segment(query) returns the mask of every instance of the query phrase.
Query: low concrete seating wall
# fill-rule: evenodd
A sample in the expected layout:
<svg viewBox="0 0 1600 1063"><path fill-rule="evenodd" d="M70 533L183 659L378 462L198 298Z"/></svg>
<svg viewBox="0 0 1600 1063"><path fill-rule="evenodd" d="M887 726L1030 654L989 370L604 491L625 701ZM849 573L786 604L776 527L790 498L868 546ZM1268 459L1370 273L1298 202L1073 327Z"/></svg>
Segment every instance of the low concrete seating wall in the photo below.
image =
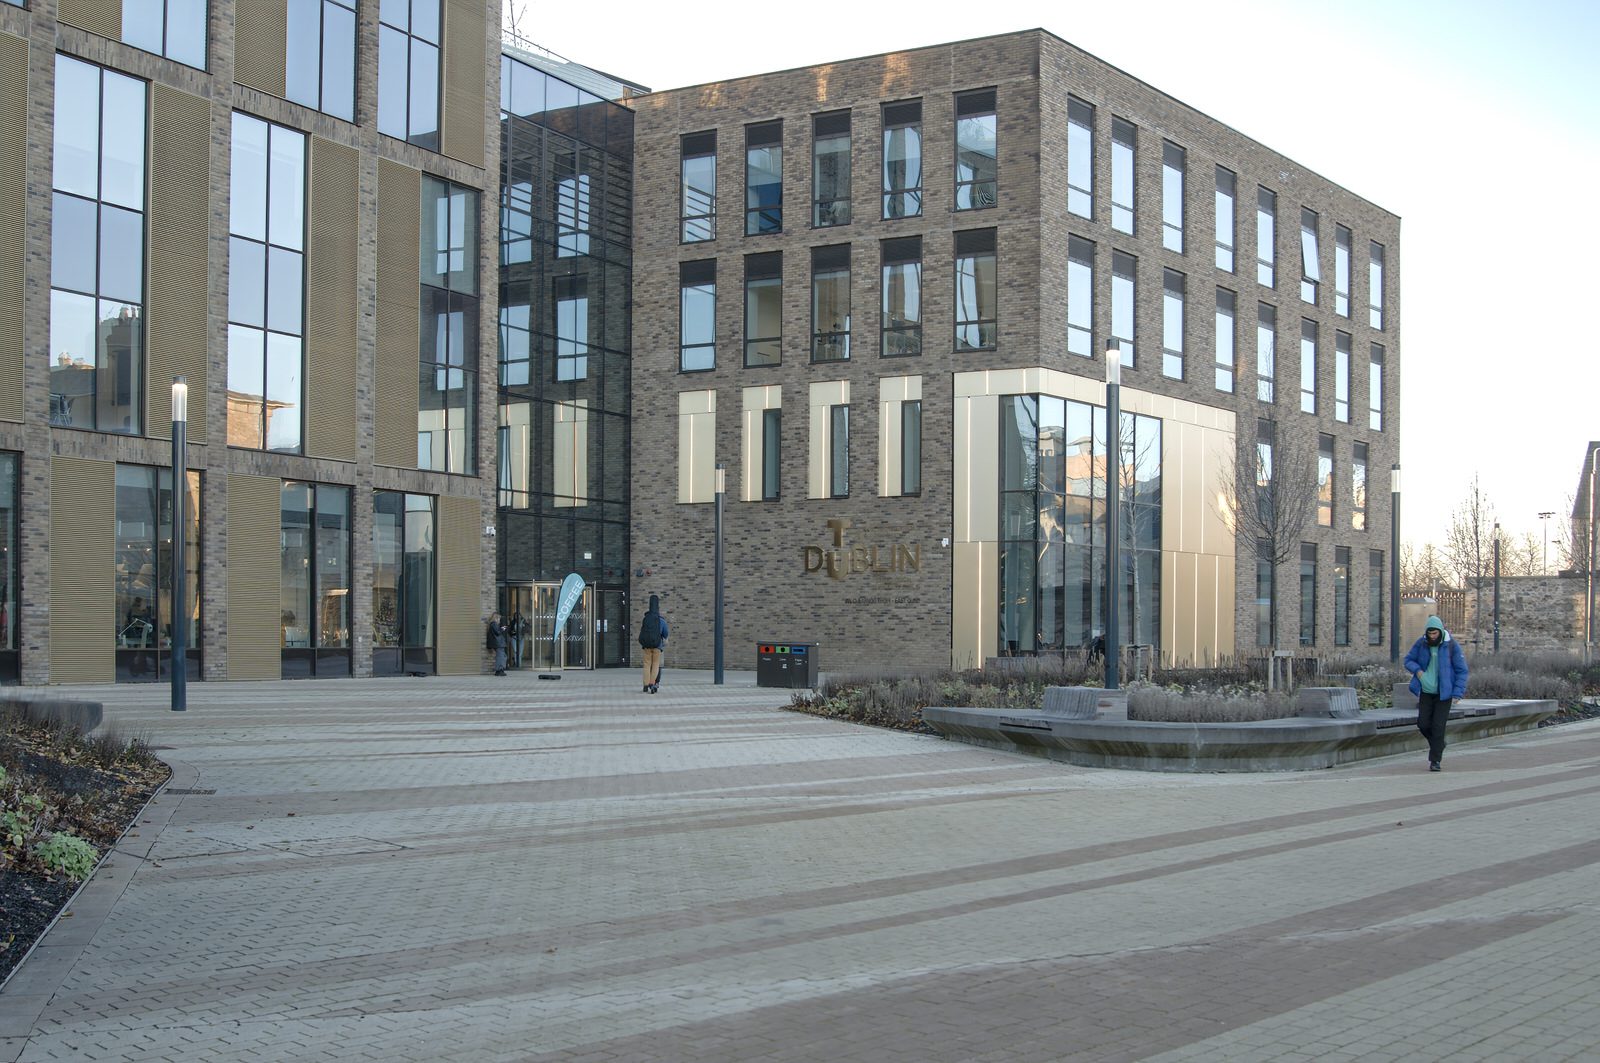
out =
<svg viewBox="0 0 1600 1063"><path fill-rule="evenodd" d="M0 711L17 712L39 721L56 721L67 727L86 735L99 726L103 717L103 705L98 702L80 700L48 698L8 697L0 699Z"/></svg>

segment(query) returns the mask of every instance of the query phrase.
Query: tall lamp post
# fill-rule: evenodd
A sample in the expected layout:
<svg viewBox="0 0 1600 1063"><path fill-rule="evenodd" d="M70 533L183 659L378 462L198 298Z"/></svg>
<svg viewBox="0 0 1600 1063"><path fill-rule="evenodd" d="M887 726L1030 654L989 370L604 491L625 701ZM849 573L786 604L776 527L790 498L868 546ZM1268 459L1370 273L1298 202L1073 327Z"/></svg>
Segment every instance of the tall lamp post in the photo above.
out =
<svg viewBox="0 0 1600 1063"><path fill-rule="evenodd" d="M186 711L187 602L186 573L186 458L187 386L184 376L174 377L171 394L173 499L173 586L170 660L172 671L170 683L171 711Z"/></svg>
<svg viewBox="0 0 1600 1063"><path fill-rule="evenodd" d="M722 462L715 466L715 543L714 590L714 685L724 684L724 547L723 524L726 483L726 470Z"/></svg>
<svg viewBox="0 0 1600 1063"><path fill-rule="evenodd" d="M1392 662L1399 662L1399 628L1401 616L1400 577L1400 540L1401 465L1395 462L1391 467L1391 546L1390 569L1390 654Z"/></svg>
<svg viewBox="0 0 1600 1063"><path fill-rule="evenodd" d="M1500 650L1500 570L1501 536L1500 526L1497 521L1494 526L1493 553L1493 653L1498 654Z"/></svg>
<svg viewBox="0 0 1600 1063"><path fill-rule="evenodd" d="M1119 688L1120 630L1118 608L1120 593L1119 565L1120 457L1120 344L1115 340L1108 340L1106 347L1106 466L1107 532L1105 667L1104 688L1110 690Z"/></svg>
<svg viewBox="0 0 1600 1063"><path fill-rule="evenodd" d="M1554 516L1554 511L1543 511L1538 514L1543 523L1543 553L1541 569L1541 574L1548 575L1548 520Z"/></svg>
<svg viewBox="0 0 1600 1063"><path fill-rule="evenodd" d="M1600 448L1591 446L1589 455L1590 467L1588 530L1589 540L1585 568L1587 574L1586 591L1586 620L1585 645L1586 661L1592 663L1594 659L1595 629L1595 579L1598 547L1600 549L1600 530L1597 526L1597 496L1600 492Z"/></svg>

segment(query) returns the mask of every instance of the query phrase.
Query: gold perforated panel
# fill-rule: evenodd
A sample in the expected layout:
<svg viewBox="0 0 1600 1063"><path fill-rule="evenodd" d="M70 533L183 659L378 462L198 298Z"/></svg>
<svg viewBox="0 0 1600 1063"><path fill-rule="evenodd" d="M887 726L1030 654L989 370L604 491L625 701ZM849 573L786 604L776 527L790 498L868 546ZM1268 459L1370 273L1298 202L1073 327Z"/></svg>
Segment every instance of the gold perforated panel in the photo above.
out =
<svg viewBox="0 0 1600 1063"><path fill-rule="evenodd" d="M147 381L148 435L170 439L171 387L175 375L185 375L189 393L187 439L195 443L206 442L206 402L208 257L210 110L208 101L155 83L151 95L150 192L147 315L148 374Z"/></svg>
<svg viewBox="0 0 1600 1063"><path fill-rule="evenodd" d="M234 0L236 49L234 75L235 81L279 97L284 97L286 89L286 0Z"/></svg>
<svg viewBox="0 0 1600 1063"><path fill-rule="evenodd" d="M17 421L23 420L23 394L24 338L23 330L24 250L26 211L26 125L28 45L24 40L0 33L0 420Z"/></svg>
<svg viewBox="0 0 1600 1063"><path fill-rule="evenodd" d="M228 481L228 548L227 567L228 601L227 666L229 680L281 678L280 567L281 482L276 478L230 473Z"/></svg>
<svg viewBox="0 0 1600 1063"><path fill-rule="evenodd" d="M482 670L484 640L480 601L482 513L479 499L443 496L439 500L438 600L437 611L439 625L437 671L441 674L474 674Z"/></svg>
<svg viewBox="0 0 1600 1063"><path fill-rule="evenodd" d="M114 571L115 543L115 464L109 461L53 456L50 462L50 519L49 656L50 680L54 683L109 683L115 679L114 637L117 626Z"/></svg>
<svg viewBox="0 0 1600 1063"><path fill-rule="evenodd" d="M475 166L483 166L485 159L485 103L487 38L486 5L480 0L445 0L445 35L443 49L443 108L441 137L443 154Z"/></svg>
<svg viewBox="0 0 1600 1063"><path fill-rule="evenodd" d="M307 456L356 461L357 288L358 150L317 138L311 138L306 310L307 406L305 450Z"/></svg>
<svg viewBox="0 0 1600 1063"><path fill-rule="evenodd" d="M60 21L112 40L120 40L122 25L122 0L60 0L57 9L57 16Z"/></svg>
<svg viewBox="0 0 1600 1063"><path fill-rule="evenodd" d="M377 267L377 329L375 362L374 459L377 464L405 468L416 468L419 400L420 224L421 172L388 160L380 160Z"/></svg>

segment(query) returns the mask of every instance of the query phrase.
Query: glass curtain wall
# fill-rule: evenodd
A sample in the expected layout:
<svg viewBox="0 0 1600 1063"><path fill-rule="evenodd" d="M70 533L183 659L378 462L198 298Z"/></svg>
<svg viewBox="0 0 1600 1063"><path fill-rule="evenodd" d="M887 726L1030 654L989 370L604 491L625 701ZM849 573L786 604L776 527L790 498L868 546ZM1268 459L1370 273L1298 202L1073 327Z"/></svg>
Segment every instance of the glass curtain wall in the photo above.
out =
<svg viewBox="0 0 1600 1063"><path fill-rule="evenodd" d="M999 653L1012 655L1087 649L1104 630L1106 539L1106 449L1105 408L1049 396L1015 395L1002 398ZM1160 648L1161 420L1127 413L1121 421L1120 458L1114 471L1122 523L1120 609L1121 642Z"/></svg>
<svg viewBox="0 0 1600 1063"><path fill-rule="evenodd" d="M173 511L171 469L119 464L115 471L115 539L114 577L116 601L114 622L117 682L152 682L170 680L173 607ZM188 622L187 678L200 679L203 634L199 621L201 559L199 533L200 473L187 473L185 570L185 606Z"/></svg>
<svg viewBox="0 0 1600 1063"><path fill-rule="evenodd" d="M349 676L352 670L350 643L351 539L350 489L345 487L286 481L281 490L280 567L282 678Z"/></svg>
<svg viewBox="0 0 1600 1063"><path fill-rule="evenodd" d="M540 589L576 572L596 591L583 618L600 666L628 663L628 553L631 251L633 114L528 63L502 57L500 338L497 573L504 601L526 601L534 609ZM687 262L680 274L680 366L686 370L714 368L715 261ZM688 243L715 237L716 133L682 137L681 238Z"/></svg>
<svg viewBox="0 0 1600 1063"><path fill-rule="evenodd" d="M374 495L373 566L373 675L432 674L435 662L435 520L433 496L377 490Z"/></svg>

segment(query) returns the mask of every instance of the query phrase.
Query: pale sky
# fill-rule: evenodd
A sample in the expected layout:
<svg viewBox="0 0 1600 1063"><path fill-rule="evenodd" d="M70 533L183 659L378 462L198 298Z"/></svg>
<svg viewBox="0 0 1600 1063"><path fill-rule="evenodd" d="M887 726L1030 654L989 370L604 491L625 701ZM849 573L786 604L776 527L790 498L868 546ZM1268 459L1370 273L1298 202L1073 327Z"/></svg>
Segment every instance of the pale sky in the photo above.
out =
<svg viewBox="0 0 1600 1063"><path fill-rule="evenodd" d="M529 4L521 26L527 37L568 58L657 90L1037 27L1045 29L1291 158L1401 217L1403 535L1409 543L1443 542L1445 526L1476 473L1506 532L1544 534L1538 512L1552 510L1551 551L1589 440L1600 439L1600 343L1595 342L1594 252L1600 245L1600 62L1600 2L1581 0L1128 0L1117 3L916 0L828 9L802 2L762 7L708 0L691 5L624 0L602 6ZM1388 493L1388 473L1374 469L1373 491Z"/></svg>

